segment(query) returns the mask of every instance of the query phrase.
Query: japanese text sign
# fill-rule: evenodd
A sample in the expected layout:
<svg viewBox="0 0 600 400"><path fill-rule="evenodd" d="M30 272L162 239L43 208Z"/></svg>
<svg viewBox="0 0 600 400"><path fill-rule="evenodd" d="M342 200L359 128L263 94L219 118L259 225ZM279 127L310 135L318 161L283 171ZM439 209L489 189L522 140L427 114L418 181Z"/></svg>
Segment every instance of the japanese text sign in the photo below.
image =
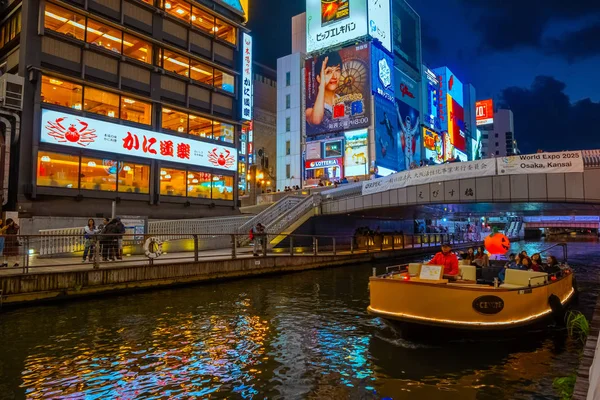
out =
<svg viewBox="0 0 600 400"><path fill-rule="evenodd" d="M366 0L306 0L306 44L308 53L327 48L367 35L368 31L367 14L367 7Z"/></svg>
<svg viewBox="0 0 600 400"><path fill-rule="evenodd" d="M241 113L241 118L244 120L252 120L253 116L253 98L252 53L252 37L244 32L242 36L243 43L242 44L242 55L243 59L242 66L242 89L241 104L242 108Z"/></svg>

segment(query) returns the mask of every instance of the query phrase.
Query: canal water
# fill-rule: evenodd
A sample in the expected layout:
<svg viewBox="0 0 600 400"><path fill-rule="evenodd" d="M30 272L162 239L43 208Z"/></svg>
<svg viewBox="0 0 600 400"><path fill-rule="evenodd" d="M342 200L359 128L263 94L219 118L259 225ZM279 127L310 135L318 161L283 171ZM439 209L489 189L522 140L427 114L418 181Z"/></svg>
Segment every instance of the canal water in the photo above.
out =
<svg viewBox="0 0 600 400"><path fill-rule="evenodd" d="M223 398L318 399L559 399L551 384L555 377L568 375L576 369L581 346L559 332L539 333L532 337L479 342L459 341L445 344L417 343L404 340L381 320L367 315L368 297L367 285L371 267L362 265L115 296L3 311L0 315L0 399L42 398L93 399ZM574 265L581 294L577 307L589 317L597 296L600 270L600 243L591 239L569 243L569 261ZM540 242L520 242L513 249L526 249L530 254L551 244Z"/></svg>

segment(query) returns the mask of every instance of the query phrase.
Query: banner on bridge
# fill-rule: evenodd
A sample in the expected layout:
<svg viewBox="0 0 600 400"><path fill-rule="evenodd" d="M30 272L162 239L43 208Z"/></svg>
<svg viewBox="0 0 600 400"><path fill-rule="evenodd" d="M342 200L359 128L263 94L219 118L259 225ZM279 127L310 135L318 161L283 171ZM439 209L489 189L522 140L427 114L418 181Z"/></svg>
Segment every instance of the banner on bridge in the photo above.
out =
<svg viewBox="0 0 600 400"><path fill-rule="evenodd" d="M385 177L363 182L362 193L364 195L382 192L389 190L403 188L409 186L453 180L489 176L495 175L495 161L491 159L474 161L455 163L426 167L401 172Z"/></svg>
<svg viewBox="0 0 600 400"><path fill-rule="evenodd" d="M498 158L496 159L497 163L498 175L504 175L532 174L541 173L557 173L580 172L584 172L584 163L581 151L572 151L568 152L541 153Z"/></svg>

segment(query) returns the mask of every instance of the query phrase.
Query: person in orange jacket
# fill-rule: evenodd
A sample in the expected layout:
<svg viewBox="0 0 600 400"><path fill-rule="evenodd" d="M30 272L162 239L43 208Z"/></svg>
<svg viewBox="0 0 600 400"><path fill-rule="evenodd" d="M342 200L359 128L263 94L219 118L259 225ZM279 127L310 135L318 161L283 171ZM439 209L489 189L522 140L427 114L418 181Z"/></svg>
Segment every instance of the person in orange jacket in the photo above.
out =
<svg viewBox="0 0 600 400"><path fill-rule="evenodd" d="M434 257L428 264L431 265L444 265L444 275L458 275L459 271L458 264L458 259L456 255L451 251L451 245L447 243L441 245L441 250L443 251L437 253Z"/></svg>

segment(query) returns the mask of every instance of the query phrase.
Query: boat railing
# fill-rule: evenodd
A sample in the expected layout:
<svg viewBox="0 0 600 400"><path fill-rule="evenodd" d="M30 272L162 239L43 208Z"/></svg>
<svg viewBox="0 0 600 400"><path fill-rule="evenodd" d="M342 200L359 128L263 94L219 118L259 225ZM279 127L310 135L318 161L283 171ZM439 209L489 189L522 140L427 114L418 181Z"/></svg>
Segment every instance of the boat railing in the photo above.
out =
<svg viewBox="0 0 600 400"><path fill-rule="evenodd" d="M407 269L408 265L409 264L400 264L402 265L398 265L390 266L386 267L386 273L390 273L390 271L394 271L396 270L400 271L403 269Z"/></svg>
<svg viewBox="0 0 600 400"><path fill-rule="evenodd" d="M567 263L568 251L568 247L567 243L563 242L561 242L553 245L547 248L540 251L539 253L542 254L546 253L550 250L558 247L562 247L563 251L563 263Z"/></svg>
<svg viewBox="0 0 600 400"><path fill-rule="evenodd" d="M529 277L528 282L528 287L532 287L531 282L532 279L543 278L544 278L544 285L548 284L548 279L549 275L547 274L539 274L541 275L531 276ZM538 286L540 286L539 284Z"/></svg>

